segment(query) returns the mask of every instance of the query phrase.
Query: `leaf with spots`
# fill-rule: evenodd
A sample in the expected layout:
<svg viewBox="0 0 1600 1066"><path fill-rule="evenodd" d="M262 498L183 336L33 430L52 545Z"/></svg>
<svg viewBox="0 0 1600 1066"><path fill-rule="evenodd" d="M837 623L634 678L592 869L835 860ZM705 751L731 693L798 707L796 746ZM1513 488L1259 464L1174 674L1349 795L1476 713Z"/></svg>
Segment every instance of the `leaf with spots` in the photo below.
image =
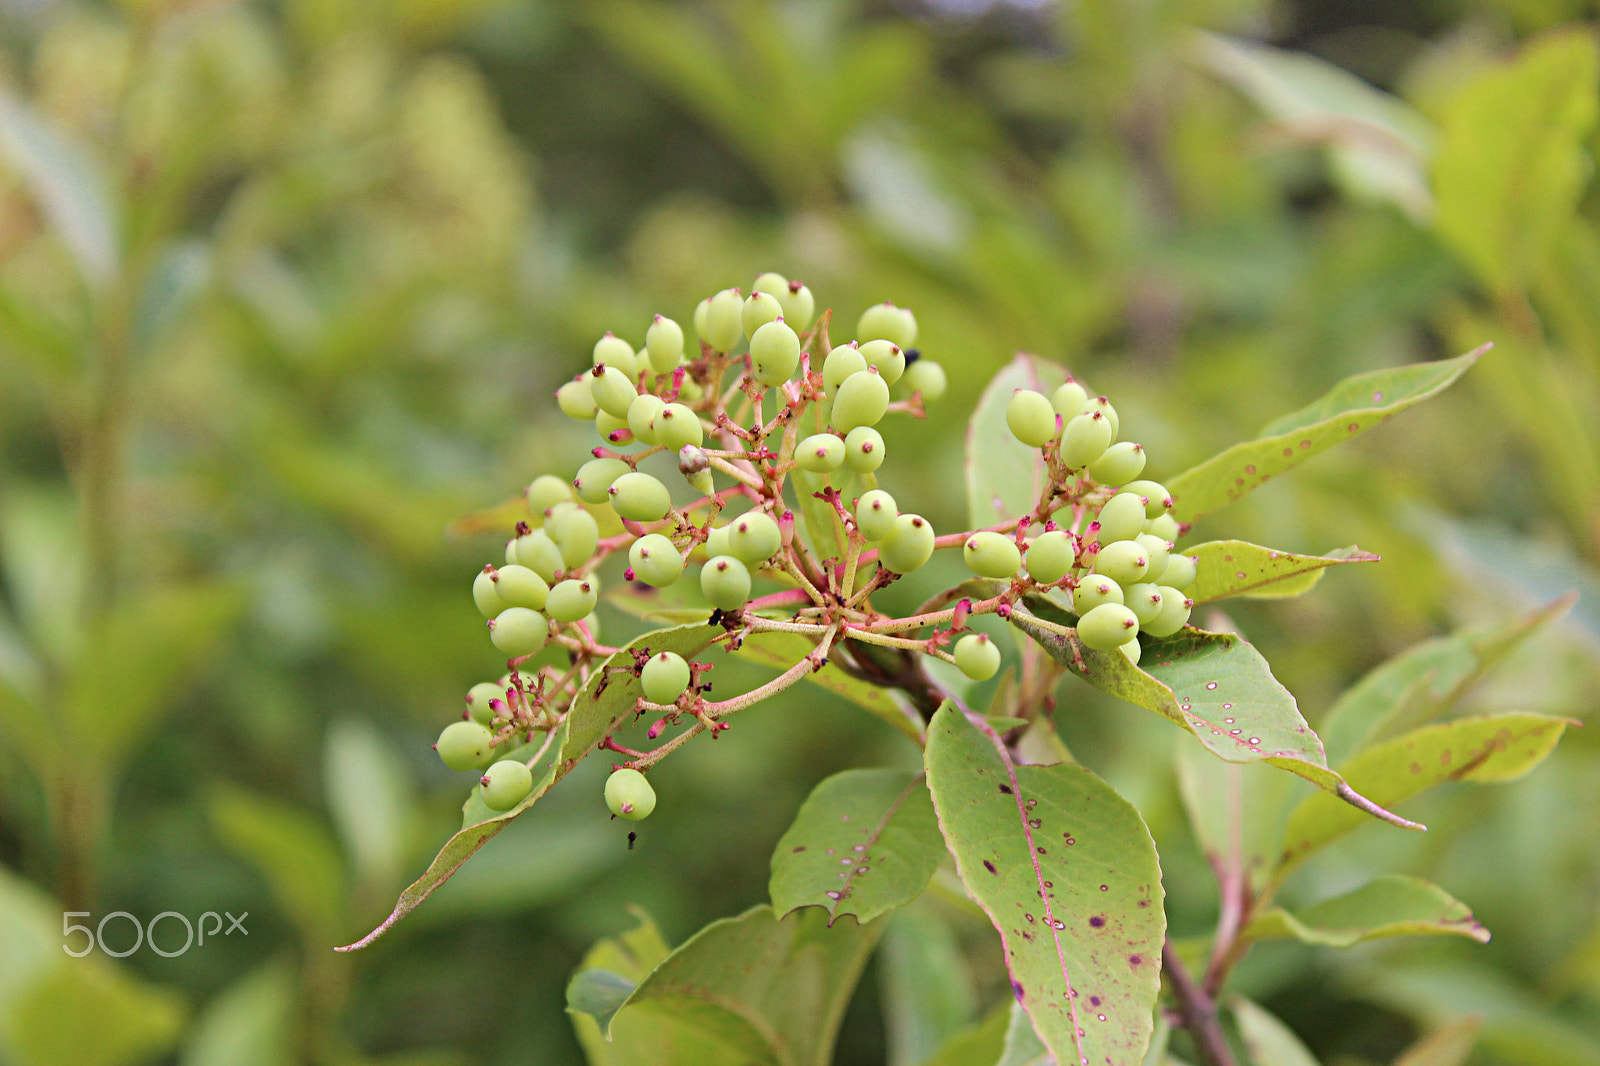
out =
<svg viewBox="0 0 1600 1066"><path fill-rule="evenodd" d="M1453 721L1425 727L1370 747L1342 768L1344 778L1377 803L1389 808L1441 783L1462 780L1492 783L1512 780L1528 772L1550 753L1570 721L1536 713L1516 712ZM1295 809L1286 828L1279 877L1321 847L1361 824L1365 820L1355 811L1321 794L1310 796Z"/></svg>
<svg viewBox="0 0 1600 1066"><path fill-rule="evenodd" d="M967 427L965 473L969 519L973 528L983 528L1033 511L1048 480L1041 449L1026 447L1011 434L1006 419L1007 407L1017 389L1030 389L1048 395L1064 381L1067 373L1061 366L1026 353L1019 353L993 377L980 397Z"/></svg>
<svg viewBox="0 0 1600 1066"><path fill-rule="evenodd" d="M1294 913L1277 906L1257 916L1242 932L1246 940L1293 938L1302 942L1344 948L1363 941L1394 936L1439 934L1464 936L1487 943L1490 932L1475 919L1470 908L1431 882L1400 875L1384 875L1353 891L1323 901Z"/></svg>
<svg viewBox="0 0 1600 1066"><path fill-rule="evenodd" d="M1352 438L1451 385L1489 349L1485 346L1453 359L1383 369L1349 377L1313 404L1265 426L1255 440L1240 443L1165 482L1174 502L1173 514L1187 526L1267 481L1344 440Z"/></svg>
<svg viewBox="0 0 1600 1066"><path fill-rule="evenodd" d="M1153 842L1137 810L1091 772L1079 765L1019 766L1012 763L995 732L947 702L930 722L926 760L929 786L943 833L963 884L1000 932L1013 991L1047 1050L1060 1062L1139 1066L1151 1033L1165 927L1160 871Z"/></svg>
<svg viewBox="0 0 1600 1066"><path fill-rule="evenodd" d="M1304 555L1270 549L1243 541L1227 540L1209 542L1183 549L1180 554L1198 557L1196 582L1187 594L1198 605L1237 596L1256 598L1280 598L1300 595L1314 586L1328 567L1348 562L1377 562L1380 557L1352 545L1321 556Z"/></svg>
<svg viewBox="0 0 1600 1066"><path fill-rule="evenodd" d="M773 851L769 889L775 910L782 915L810 905L825 909L830 924L846 913L864 923L912 901L922 893L946 852L922 773L883 768L850 770L833 775L816 786Z"/></svg>
<svg viewBox="0 0 1600 1066"><path fill-rule="evenodd" d="M849 675L839 669L829 668L806 673L802 680L832 692L882 720L920 745L925 738L921 719L897 690L883 687ZM782 671L791 667L803 657L815 650L817 642L802 634L782 632L760 632L747 635L735 653L737 657Z"/></svg>
<svg viewBox="0 0 1600 1066"><path fill-rule="evenodd" d="M523 801L508 811L490 814L474 790L463 807L466 825L446 842L422 876L402 892L391 914L374 930L358 941L334 950L351 952L368 946L416 908L467 861L479 849L540 798L596 748L605 735L632 715L635 703L642 694L638 678L630 672L609 673L605 667L615 663L631 663L634 648L648 648L654 651L673 651L686 656L697 654L722 632L720 626L688 625L649 632L620 649L593 672L575 699L558 733L557 755Z"/></svg>

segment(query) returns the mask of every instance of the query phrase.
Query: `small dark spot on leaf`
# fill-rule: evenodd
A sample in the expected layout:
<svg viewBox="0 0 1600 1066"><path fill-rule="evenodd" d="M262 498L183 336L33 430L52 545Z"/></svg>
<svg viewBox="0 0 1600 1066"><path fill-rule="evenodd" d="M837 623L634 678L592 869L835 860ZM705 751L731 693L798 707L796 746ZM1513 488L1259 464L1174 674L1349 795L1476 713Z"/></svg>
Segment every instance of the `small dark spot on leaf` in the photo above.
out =
<svg viewBox="0 0 1600 1066"><path fill-rule="evenodd" d="M1129 956L1129 960L1130 964L1136 966L1141 964L1143 960L1141 955L1136 954Z"/></svg>
<svg viewBox="0 0 1600 1066"><path fill-rule="evenodd" d="M997 873L997 869L993 863L988 860L984 860L983 863L984 867L991 873Z"/></svg>
<svg viewBox="0 0 1600 1066"><path fill-rule="evenodd" d="M1097 1006L1101 1005L1101 999L1097 996L1091 996L1090 1000L1092 1005Z"/></svg>
<svg viewBox="0 0 1600 1066"><path fill-rule="evenodd" d="M1024 990L1022 984L1018 981L1012 980L1012 989L1015 997L1019 1003L1023 1001L1024 997Z"/></svg>
<svg viewBox="0 0 1600 1066"><path fill-rule="evenodd" d="M797 846L792 849L792 853L797 854L806 851L806 846L802 845L803 846Z"/></svg>
<svg viewBox="0 0 1600 1066"><path fill-rule="evenodd" d="M1105 919L1101 916L1094 916L1089 919L1089 923L1090 927L1099 928L1105 925Z"/></svg>
<svg viewBox="0 0 1600 1066"><path fill-rule="evenodd" d="M998 786L1000 792L1007 795L1014 794L1010 786L1006 784L1001 784Z"/></svg>

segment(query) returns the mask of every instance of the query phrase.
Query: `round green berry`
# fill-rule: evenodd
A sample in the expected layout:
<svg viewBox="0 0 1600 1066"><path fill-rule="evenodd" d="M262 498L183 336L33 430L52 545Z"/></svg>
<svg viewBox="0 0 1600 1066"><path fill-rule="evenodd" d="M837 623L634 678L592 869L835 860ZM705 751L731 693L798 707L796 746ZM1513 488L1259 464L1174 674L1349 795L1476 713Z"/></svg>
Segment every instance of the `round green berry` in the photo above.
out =
<svg viewBox="0 0 1600 1066"><path fill-rule="evenodd" d="M700 582L703 595L712 606L725 611L741 609L749 599L751 584L750 573L744 562L730 555L719 555L709 559L700 571Z"/></svg>
<svg viewBox="0 0 1600 1066"><path fill-rule="evenodd" d="M593 582L583 579L566 579L552 586L546 601L545 610L549 616L559 622L568 623L578 621L594 610L598 599L597 590Z"/></svg>
<svg viewBox="0 0 1600 1066"><path fill-rule="evenodd" d="M971 680L984 681L995 675L1001 665L1001 651L986 634L970 633L961 637L953 647L953 656L959 669Z"/></svg>
<svg viewBox="0 0 1600 1066"><path fill-rule="evenodd" d="M584 374L579 379L566 383L558 388L555 395L559 409L569 417L580 420L593 420L598 409L591 392L589 374Z"/></svg>
<svg viewBox="0 0 1600 1066"><path fill-rule="evenodd" d="M615 480L632 469L628 463L618 458L603 457L589 460L580 467L572 485L579 500L597 506L608 501L607 491Z"/></svg>
<svg viewBox="0 0 1600 1066"><path fill-rule="evenodd" d="M1007 406L1006 415L1007 425L1014 437L1029 447L1041 447L1055 437L1057 428L1057 415L1048 398L1040 393L1025 389L1018 389L1013 395Z"/></svg>
<svg viewBox="0 0 1600 1066"><path fill-rule="evenodd" d="M851 376L866 369L867 363L859 348L853 343L832 348L823 363L822 370L825 390L828 395L833 396L844 382Z"/></svg>
<svg viewBox="0 0 1600 1066"><path fill-rule="evenodd" d="M1190 588L1196 581L1198 569L1198 556L1170 555L1165 568L1158 577L1160 583L1182 590Z"/></svg>
<svg viewBox="0 0 1600 1066"><path fill-rule="evenodd" d="M935 533L931 523L920 515L910 513L898 515L889 531L882 538L879 547L879 563L891 571L902 574L911 572L926 564L932 554L935 544Z"/></svg>
<svg viewBox="0 0 1600 1066"><path fill-rule="evenodd" d="M1157 585L1149 582L1140 582L1126 586L1124 590L1124 603L1137 617L1142 627L1147 625L1158 617L1163 609L1164 597Z"/></svg>
<svg viewBox="0 0 1600 1066"><path fill-rule="evenodd" d="M743 303L741 310L741 323L743 335L750 336L753 350L755 334L761 327L781 317L782 312L781 305L775 295L755 290Z"/></svg>
<svg viewBox="0 0 1600 1066"><path fill-rule="evenodd" d="M1178 589L1169 585L1158 585L1163 600L1161 612L1149 623L1142 623L1141 628L1152 637L1163 638L1174 635L1188 622L1194 602L1185 597L1184 593Z"/></svg>
<svg viewBox="0 0 1600 1066"><path fill-rule="evenodd" d="M1103 485L1122 485L1138 477L1145 465L1146 458L1143 446L1134 442L1124 441L1112 445L1096 460L1089 465L1090 475Z"/></svg>
<svg viewBox="0 0 1600 1066"><path fill-rule="evenodd" d="M1153 534L1142 533L1133 539L1144 548L1148 555L1149 565L1147 580L1156 580L1163 575L1168 564L1173 547L1171 543Z"/></svg>
<svg viewBox="0 0 1600 1066"><path fill-rule="evenodd" d="M1053 408L1066 421L1081 413L1089 397L1087 391L1081 383L1069 377L1067 381L1057 388L1051 395L1050 400Z"/></svg>
<svg viewBox="0 0 1600 1066"><path fill-rule="evenodd" d="M917 325L914 315L909 309L897 307L890 301L868 307L858 321L856 336L863 341L874 339L886 339L904 349L914 346L917 334Z"/></svg>
<svg viewBox="0 0 1600 1066"><path fill-rule="evenodd" d="M637 580L656 588L666 587L675 583L681 575L683 567L682 558L670 539L658 532L639 537L629 548L629 563Z"/></svg>
<svg viewBox="0 0 1600 1066"><path fill-rule="evenodd" d="M884 339L863 340L858 347L868 366L877 367L886 384L892 385L900 379L906 367L906 358L902 349L891 341Z"/></svg>
<svg viewBox="0 0 1600 1066"><path fill-rule="evenodd" d="M1120 646L1137 636L1139 623L1132 610L1121 604L1103 603L1080 617L1076 628L1079 640L1087 647L1097 650L1109 650Z"/></svg>
<svg viewBox="0 0 1600 1066"><path fill-rule="evenodd" d="M684 352L684 334L680 325L671 319L656 313L646 333L646 356L651 369L658 375L672 374Z"/></svg>
<svg viewBox="0 0 1600 1066"><path fill-rule="evenodd" d="M739 342L743 334L742 319L743 299L738 289L725 289L711 297L705 316L705 329L700 336L715 351L730 352Z"/></svg>
<svg viewBox="0 0 1600 1066"><path fill-rule="evenodd" d="M1102 604L1110 603L1120 605L1124 603L1124 593L1122 587L1115 581L1103 575L1091 574L1081 578L1073 592L1073 609L1080 617Z"/></svg>
<svg viewBox="0 0 1600 1066"><path fill-rule="evenodd" d="M1021 553L1012 537L994 531L980 531L967 538L963 546L963 558L969 569L979 576L997 579L1008 579L1014 576L1021 567Z"/></svg>
<svg viewBox="0 0 1600 1066"><path fill-rule="evenodd" d="M749 350L753 377L764 386L777 386L789 379L799 364L801 346L798 335L779 317L758 326L751 335ZM757 293L756 295L775 302L774 298Z"/></svg>
<svg viewBox="0 0 1600 1066"><path fill-rule="evenodd" d="M849 431L844 442L844 461L857 474L867 474L876 471L882 464L886 456L886 445L881 435L876 429L866 426L859 426Z"/></svg>
<svg viewBox="0 0 1600 1066"><path fill-rule="evenodd" d="M510 659L533 654L543 648L548 641L549 625L544 615L530 608L518 607L509 607L487 623L492 643Z"/></svg>
<svg viewBox="0 0 1600 1066"><path fill-rule="evenodd" d="M491 726L495 713L490 704L490 700L498 700L503 703L506 697L506 687L495 682L481 682L471 687L465 697L470 720L486 727Z"/></svg>
<svg viewBox="0 0 1600 1066"><path fill-rule="evenodd" d="M1061 530L1054 530L1039 535L1030 544L1026 553L1026 566L1028 574L1034 581L1045 584L1051 584L1062 579L1076 564L1076 552L1074 542L1069 534Z"/></svg>
<svg viewBox="0 0 1600 1066"><path fill-rule="evenodd" d="M625 371L614 365L607 364L592 371L589 378L591 393L599 409L617 418L625 420L630 406L638 394L637 387Z"/></svg>
<svg viewBox="0 0 1600 1066"><path fill-rule="evenodd" d="M1120 420L1116 411L1104 395L1087 399L1083 409L1084 413L1101 413L1110 424L1113 440L1117 439L1120 433Z"/></svg>
<svg viewBox="0 0 1600 1066"><path fill-rule="evenodd" d="M1069 470L1080 470L1101 457L1109 446L1113 437L1109 421L1099 412L1080 414L1067 421L1063 429L1059 449L1059 456L1064 466Z"/></svg>
<svg viewBox="0 0 1600 1066"><path fill-rule="evenodd" d="M683 657L673 652L664 651L651 656L642 667L640 677L642 689L647 700L659 704L672 704L685 692L691 680L690 666Z"/></svg>
<svg viewBox="0 0 1600 1066"><path fill-rule="evenodd" d="M1142 533L1145 522L1145 509L1142 497L1130 492L1119 492L1103 504L1095 520L1100 524L1098 539L1102 544L1132 539Z"/></svg>
<svg viewBox="0 0 1600 1066"><path fill-rule="evenodd" d="M844 380L835 394L831 418L834 430L844 434L859 426L874 426L883 418L889 402L889 388L875 368L868 367Z"/></svg>
<svg viewBox="0 0 1600 1066"><path fill-rule="evenodd" d="M1118 646L1118 650L1124 654L1131 664L1135 665L1139 663L1142 653L1142 647L1140 642L1136 637Z"/></svg>
<svg viewBox="0 0 1600 1066"><path fill-rule="evenodd" d="M463 720L452 723L444 728L433 747L447 767L453 770L463 771L475 769L481 766L491 757L493 749L493 735L487 727L474 721Z"/></svg>
<svg viewBox="0 0 1600 1066"><path fill-rule="evenodd" d="M920 393L924 402L933 402L941 398L947 390L947 376L942 366L933 360L919 359L908 365L902 378L902 387L909 393Z"/></svg>
<svg viewBox="0 0 1600 1066"><path fill-rule="evenodd" d="M782 546L781 531L776 521L764 511L750 511L728 523L728 553L748 565L754 565L765 561L777 553Z"/></svg>
<svg viewBox="0 0 1600 1066"><path fill-rule="evenodd" d="M480 795L485 806L497 812L510 810L528 796L532 789L533 779L530 769L522 762L515 760L502 760L492 764L480 779L481 790Z"/></svg>
<svg viewBox="0 0 1600 1066"><path fill-rule="evenodd" d="M692 321L696 334L703 342L706 338L708 333L708 324L709 310L713 297L706 297L698 303L693 313Z"/></svg>
<svg viewBox="0 0 1600 1066"><path fill-rule="evenodd" d="M1143 546L1132 540L1120 540L1103 545L1094 559L1094 571L1112 579L1124 587L1144 579L1149 571L1149 556Z"/></svg>
<svg viewBox="0 0 1600 1066"><path fill-rule="evenodd" d="M1145 516L1147 520L1153 520L1169 511L1173 502L1166 488L1158 482L1147 480L1134 480L1123 484L1122 491L1137 494L1145 499Z"/></svg>
<svg viewBox="0 0 1600 1066"><path fill-rule="evenodd" d="M681 403L674 402L665 405L654 417L654 426L657 442L678 453L685 447L699 447L704 439L703 428L698 417L691 408Z"/></svg>
<svg viewBox="0 0 1600 1066"><path fill-rule="evenodd" d="M898 517L897 504L891 494L881 489L873 489L863 494L856 503L855 514L857 528L865 539L875 542L880 540L889 533Z"/></svg>
<svg viewBox="0 0 1600 1066"><path fill-rule="evenodd" d="M827 473L837 469L845 462L845 442L832 433L819 433L804 438L797 444L794 455L795 461L800 468L815 473Z"/></svg>
<svg viewBox="0 0 1600 1066"><path fill-rule="evenodd" d="M523 490L528 511L534 520L535 525L542 523L544 510L558 503L571 501L573 493L571 485L555 475L546 474L536 478Z"/></svg>
<svg viewBox="0 0 1600 1066"><path fill-rule="evenodd" d="M653 420L665 409L665 402L654 394L644 393L636 396L630 405L627 416L627 423L635 439L647 445L655 444L659 441Z"/></svg>
<svg viewBox="0 0 1600 1066"><path fill-rule="evenodd" d="M706 539L704 543L707 558L730 554L728 538L732 528L725 526L715 527L708 530Z"/></svg>
<svg viewBox="0 0 1600 1066"><path fill-rule="evenodd" d="M548 584L565 565L559 548L544 530L535 530L527 534L513 539L510 554L514 554L516 564L524 566L536 573Z"/></svg>
<svg viewBox="0 0 1600 1066"><path fill-rule="evenodd" d="M553 515L547 519L544 531L558 547L564 570L576 569L586 563L594 556L599 541L599 528L595 518L586 510L576 506ZM537 567L529 565L533 569L544 575Z"/></svg>
<svg viewBox="0 0 1600 1066"><path fill-rule="evenodd" d="M611 445L622 445L633 441L633 436L625 416L616 416L607 411L600 410L595 417L596 431L602 440Z"/></svg>
<svg viewBox="0 0 1600 1066"><path fill-rule="evenodd" d="M790 281L783 291L776 293L783 311L783 317L794 329L803 330L810 324L815 312L814 296L809 288L799 281Z"/></svg>
<svg viewBox="0 0 1600 1066"><path fill-rule="evenodd" d="M622 518L641 522L658 520L664 517L671 508L670 493L665 484L652 475L637 470L618 477L608 490L611 504Z"/></svg>
<svg viewBox="0 0 1600 1066"><path fill-rule="evenodd" d="M508 606L500 599L495 579L496 569L491 566L485 566L475 577L472 590L475 605L484 618L491 618L497 615Z"/></svg>
<svg viewBox="0 0 1600 1066"><path fill-rule="evenodd" d="M759 292L766 293L775 297L786 291L789 284L788 279L776 272L769 271L759 274L752 285L752 292Z"/></svg>
<svg viewBox="0 0 1600 1066"><path fill-rule="evenodd" d="M591 360L595 366L614 366L630 379L636 378L639 368L635 351L627 342L608 331L594 346Z"/></svg>
<svg viewBox="0 0 1600 1066"><path fill-rule="evenodd" d="M1175 542L1179 539L1181 531L1180 523L1174 515L1167 513L1152 519L1148 519L1146 523L1146 532L1159 536L1168 541Z"/></svg>
<svg viewBox="0 0 1600 1066"><path fill-rule="evenodd" d="M630 768L615 770L608 778L604 791L607 806L615 816L634 821L645 819L656 807L656 796L652 787L642 773Z"/></svg>
<svg viewBox="0 0 1600 1066"><path fill-rule="evenodd" d="M498 599L506 606L526 607L535 610L543 609L549 586L540 575L530 568L515 564L509 564L498 569L493 576Z"/></svg>

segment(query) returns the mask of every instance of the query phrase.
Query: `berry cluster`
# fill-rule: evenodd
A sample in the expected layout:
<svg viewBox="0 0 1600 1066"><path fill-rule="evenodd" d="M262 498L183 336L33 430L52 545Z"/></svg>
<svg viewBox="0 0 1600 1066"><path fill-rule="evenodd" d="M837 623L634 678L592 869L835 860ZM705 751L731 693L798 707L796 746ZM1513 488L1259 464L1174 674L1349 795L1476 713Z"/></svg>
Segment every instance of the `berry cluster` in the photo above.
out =
<svg viewBox="0 0 1600 1066"><path fill-rule="evenodd" d="M1024 595L1070 596L1080 617L1075 639L1092 649L1120 648L1137 661L1137 634L1170 635L1187 620L1194 560L1171 554L1178 530L1164 489L1139 477L1145 458L1138 444L1117 443L1117 415L1107 400L1070 381L1050 396L1019 390L1006 417L1017 439L1042 451L1051 482L1033 512L982 530L939 536L924 516L905 512L875 480L890 451L878 426L891 410L919 416L946 390L944 371L916 350L917 322L911 311L886 302L866 309L848 343L830 342L831 311L815 317L811 290L775 274L763 274L748 297L728 288L700 302L692 319L699 346L686 350L683 328L656 314L639 349L609 332L594 345L592 365L556 390L557 404L571 418L592 422L601 442L571 480L541 475L525 491L528 515L507 545L504 566L486 565L473 582L473 598L510 670L500 681L473 687L464 720L447 727L435 747L451 768L482 771L480 796L490 810L510 810L528 797L534 766L588 678L598 670L629 672L639 680L638 714L660 714L647 732L653 742L680 722L687 727L651 751L633 751L606 737L601 747L629 756L605 787L612 813L635 820L650 814L656 799L642 773L692 736L728 728L724 718L830 663L870 680L903 686L908 672L921 677L921 656L942 657L977 681L997 673L1002 653L987 635L967 631L973 615L1025 613ZM800 633L810 638L813 650L776 679L749 693L713 702L705 663L645 647L625 654L599 643L592 615L601 587L596 568L611 555L626 556L622 579L663 590L689 577L729 648L758 632ZM947 591L910 617L890 617L873 609L871 593L925 565L936 550L959 548L974 574L999 582L984 599ZM898 656L896 672L886 671L873 654ZM802 536L795 515L803 502L810 508Z"/></svg>

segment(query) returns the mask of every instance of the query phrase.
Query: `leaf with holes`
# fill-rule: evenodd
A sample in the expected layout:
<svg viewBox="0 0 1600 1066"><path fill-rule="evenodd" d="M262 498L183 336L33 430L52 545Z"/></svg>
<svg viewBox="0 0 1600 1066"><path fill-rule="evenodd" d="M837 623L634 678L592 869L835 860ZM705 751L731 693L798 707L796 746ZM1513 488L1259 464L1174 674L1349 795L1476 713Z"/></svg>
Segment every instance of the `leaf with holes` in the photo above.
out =
<svg viewBox="0 0 1600 1066"><path fill-rule="evenodd" d="M1000 932L1014 992L1042 1041L1058 1061L1140 1066L1151 1033L1153 1008L1160 984L1160 955L1165 933L1162 886L1154 844L1137 810L1086 768L1076 765L1014 766L995 732L946 702L930 723L926 760L929 785L942 831L963 883Z"/></svg>
<svg viewBox="0 0 1600 1066"><path fill-rule="evenodd" d="M1263 427L1256 440L1240 443L1165 482L1174 502L1173 514L1186 526L1310 458L1377 425L1396 414L1442 391L1456 380L1489 349L1487 345L1454 359L1383 369L1349 377L1313 404Z"/></svg>
<svg viewBox="0 0 1600 1066"><path fill-rule="evenodd" d="M775 911L785 915L802 906L824 907L829 924L848 913L865 923L920 896L946 851L922 774L888 768L848 770L825 779L813 791L772 853L770 891Z"/></svg>
<svg viewBox="0 0 1600 1066"><path fill-rule="evenodd" d="M1066 370L1055 364L1026 353L1019 353L993 377L979 399L967 428L965 472L969 519L973 528L982 528L1033 511L1048 480L1040 448L1027 448L1010 433L1006 418L1007 406L1017 389L1030 389L1048 395L1065 380Z"/></svg>
<svg viewBox="0 0 1600 1066"><path fill-rule="evenodd" d="M1179 554L1198 557L1196 582L1187 594L1198 605L1237 596L1256 598L1296 597L1313 587L1328 567L1347 562L1377 562L1381 557L1352 546L1320 556L1303 555L1270 549L1243 541L1227 540L1209 542L1183 549Z"/></svg>
<svg viewBox="0 0 1600 1066"><path fill-rule="evenodd" d="M1461 935L1486 943L1490 937L1489 931L1474 918L1471 909L1431 882L1400 875L1384 875L1353 891L1323 901L1295 913L1277 906L1257 916L1241 934L1247 939L1260 940L1291 937L1302 942L1344 948L1362 941L1393 936L1438 934Z"/></svg>
<svg viewBox="0 0 1600 1066"><path fill-rule="evenodd" d="M1445 782L1463 780L1491 783L1510 781L1525 774L1545 758L1559 740L1570 720L1534 713L1519 712L1461 719L1419 729L1371 747L1341 769L1352 786L1387 808ZM1279 877L1316 850L1364 822L1355 810L1332 801L1331 797L1319 794L1308 797L1292 813L1285 834Z"/></svg>

